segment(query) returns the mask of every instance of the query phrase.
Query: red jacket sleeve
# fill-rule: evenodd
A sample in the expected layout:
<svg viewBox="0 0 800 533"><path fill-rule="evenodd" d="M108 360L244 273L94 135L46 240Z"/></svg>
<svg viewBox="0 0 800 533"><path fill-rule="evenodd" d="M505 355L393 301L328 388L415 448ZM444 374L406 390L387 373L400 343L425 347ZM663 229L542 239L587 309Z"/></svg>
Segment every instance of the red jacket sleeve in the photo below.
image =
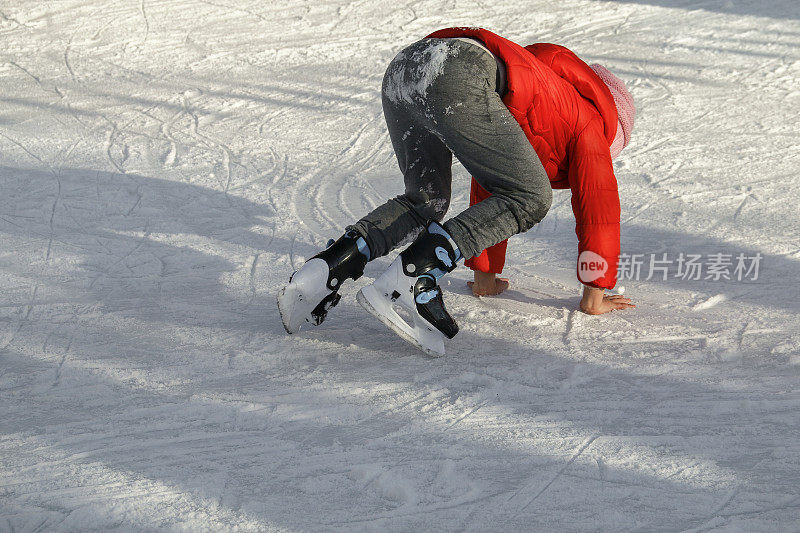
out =
<svg viewBox="0 0 800 533"><path fill-rule="evenodd" d="M578 278L583 284L598 288L613 288L616 284L618 260L620 249L620 202L609 147L604 135L602 122L599 117L592 120L573 141L570 151L568 180L572 193L571 201L576 223L579 255L577 269Z"/></svg>
<svg viewBox="0 0 800 533"><path fill-rule="evenodd" d="M465 265L473 270L490 273L501 274L504 267L507 244L507 239L484 250L478 255L465 261ZM470 202L470 206L476 204L492 195L481 187L474 178L471 181Z"/></svg>

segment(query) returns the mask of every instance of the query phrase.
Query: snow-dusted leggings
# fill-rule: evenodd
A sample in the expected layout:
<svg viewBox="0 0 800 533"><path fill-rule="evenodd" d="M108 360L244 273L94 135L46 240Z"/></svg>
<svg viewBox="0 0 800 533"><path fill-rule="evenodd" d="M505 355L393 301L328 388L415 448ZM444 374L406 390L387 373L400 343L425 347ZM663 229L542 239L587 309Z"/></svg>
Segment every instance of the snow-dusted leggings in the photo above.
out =
<svg viewBox="0 0 800 533"><path fill-rule="evenodd" d="M424 39L409 46L399 53L388 66L382 85L383 109L394 150L405 181L405 193L386 202L348 228L358 231L367 241L373 258L381 256L418 234L428 222L442 220L450 204L452 154L456 156L466 169L491 196L443 223L466 259L479 254L485 249L515 234L526 231L543 218L551 206L552 190L544 168L521 128L502 101L497 90L497 65L493 56L478 46L456 39Z"/></svg>

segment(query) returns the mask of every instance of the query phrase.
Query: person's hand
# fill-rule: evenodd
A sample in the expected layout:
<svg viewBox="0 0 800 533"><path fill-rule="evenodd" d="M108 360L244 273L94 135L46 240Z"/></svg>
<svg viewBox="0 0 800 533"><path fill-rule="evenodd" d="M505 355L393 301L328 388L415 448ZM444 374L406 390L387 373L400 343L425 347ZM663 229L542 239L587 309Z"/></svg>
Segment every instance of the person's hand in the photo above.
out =
<svg viewBox="0 0 800 533"><path fill-rule="evenodd" d="M498 295L504 291L509 287L509 280L505 278L497 278L496 274L492 273L486 273L478 271L474 271L474 282L467 282L468 286L472 289L473 295L477 297L482 296L489 296Z"/></svg>
<svg viewBox="0 0 800 533"><path fill-rule="evenodd" d="M634 308L636 307L629 298L619 295L605 295L605 290L584 286L584 291L582 299L580 303L580 309L587 314L596 315L602 314L621 309Z"/></svg>

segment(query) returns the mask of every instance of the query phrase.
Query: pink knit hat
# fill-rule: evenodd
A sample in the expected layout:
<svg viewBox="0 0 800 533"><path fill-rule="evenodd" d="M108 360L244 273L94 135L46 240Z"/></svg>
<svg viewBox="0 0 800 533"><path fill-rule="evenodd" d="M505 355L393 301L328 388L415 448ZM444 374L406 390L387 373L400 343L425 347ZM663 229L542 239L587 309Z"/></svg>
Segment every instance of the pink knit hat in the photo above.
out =
<svg viewBox="0 0 800 533"><path fill-rule="evenodd" d="M611 154L612 158L616 158L621 152L623 148L629 144L634 124L635 109L633 97L626 87L623 81L617 77L606 68L598 64L591 64L590 67L601 79L606 84L612 95L617 109L619 122L615 139L610 147Z"/></svg>

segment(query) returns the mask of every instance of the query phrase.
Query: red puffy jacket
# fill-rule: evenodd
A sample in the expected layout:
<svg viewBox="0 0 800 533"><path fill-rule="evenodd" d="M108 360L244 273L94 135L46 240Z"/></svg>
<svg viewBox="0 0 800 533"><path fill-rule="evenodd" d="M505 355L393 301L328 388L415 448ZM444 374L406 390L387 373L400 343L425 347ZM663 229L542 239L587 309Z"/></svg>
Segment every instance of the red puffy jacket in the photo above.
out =
<svg viewBox="0 0 800 533"><path fill-rule="evenodd" d="M572 192L572 206L576 222L579 256L584 260L583 252L594 252L605 260L608 270L600 277L584 284L600 288L613 288L616 282L617 268L620 245L620 206L616 182L609 148L616 134L618 119L616 107L609 89L590 67L564 46L542 43L523 47L485 29L460 27L444 29L430 34L429 38L473 37L479 40L505 63L507 71L507 92L502 100L521 127L540 159L554 189L570 188ZM473 270L500 273L504 266L507 241L502 241L465 262ZM470 206L490 196L473 178Z"/></svg>

